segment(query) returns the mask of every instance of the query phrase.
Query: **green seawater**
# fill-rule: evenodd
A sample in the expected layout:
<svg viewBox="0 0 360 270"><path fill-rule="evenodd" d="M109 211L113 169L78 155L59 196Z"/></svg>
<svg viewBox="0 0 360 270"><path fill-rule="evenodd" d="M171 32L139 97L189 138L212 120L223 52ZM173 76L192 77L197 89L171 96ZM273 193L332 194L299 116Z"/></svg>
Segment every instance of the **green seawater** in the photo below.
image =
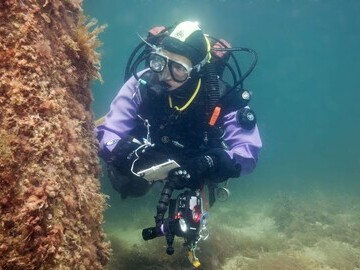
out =
<svg viewBox="0 0 360 270"><path fill-rule="evenodd" d="M205 32L213 36L224 38L234 46L249 47L258 52L259 60L254 71L243 85L254 93L251 107L255 110L264 146L256 170L250 175L230 181L231 198L225 202L217 202L211 210L208 222L209 238L199 244L198 256L204 269L360 269L360 104L360 0L188 0L125 0L114 1L104 0L100 1L84 1L84 10L87 15L98 19L99 23L109 25L100 37L103 44L99 51L102 56L101 72L104 83L94 82L92 89L94 98L93 108L97 118L103 116L123 83L125 65L131 52L140 41L137 32L144 37L150 27L160 25L171 25L177 21L188 20L197 20ZM121 200L119 195L112 189L104 171L102 182L103 192L109 195L109 208L105 214L105 227L114 250L108 269L192 269L181 246L182 239L176 238L175 253L172 257L165 254L165 240L161 238L145 242L141 239L141 228L153 226L161 184L157 186L144 198Z"/></svg>

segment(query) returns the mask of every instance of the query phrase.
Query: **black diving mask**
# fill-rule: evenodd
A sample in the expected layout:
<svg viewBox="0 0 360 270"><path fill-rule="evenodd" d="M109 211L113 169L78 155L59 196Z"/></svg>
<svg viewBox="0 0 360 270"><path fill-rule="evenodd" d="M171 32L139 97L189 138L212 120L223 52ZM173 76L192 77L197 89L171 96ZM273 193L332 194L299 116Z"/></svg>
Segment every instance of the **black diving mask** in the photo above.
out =
<svg viewBox="0 0 360 270"><path fill-rule="evenodd" d="M166 67L168 67L168 69L173 80L180 83L185 81L190 78L190 74L193 68L192 67L188 67L186 64L173 60L166 56L158 52L154 52L150 54L149 59L149 66L151 70L157 73L163 72Z"/></svg>

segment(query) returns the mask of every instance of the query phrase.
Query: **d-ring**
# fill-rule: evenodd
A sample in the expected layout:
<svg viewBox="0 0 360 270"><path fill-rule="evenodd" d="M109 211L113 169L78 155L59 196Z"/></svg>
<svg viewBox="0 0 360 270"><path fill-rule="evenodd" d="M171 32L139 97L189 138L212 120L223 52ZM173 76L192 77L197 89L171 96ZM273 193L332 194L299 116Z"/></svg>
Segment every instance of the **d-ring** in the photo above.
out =
<svg viewBox="0 0 360 270"><path fill-rule="evenodd" d="M228 188L224 187L219 187L218 189L217 187L216 194L216 199L222 202L226 201L229 197L230 196L230 192Z"/></svg>

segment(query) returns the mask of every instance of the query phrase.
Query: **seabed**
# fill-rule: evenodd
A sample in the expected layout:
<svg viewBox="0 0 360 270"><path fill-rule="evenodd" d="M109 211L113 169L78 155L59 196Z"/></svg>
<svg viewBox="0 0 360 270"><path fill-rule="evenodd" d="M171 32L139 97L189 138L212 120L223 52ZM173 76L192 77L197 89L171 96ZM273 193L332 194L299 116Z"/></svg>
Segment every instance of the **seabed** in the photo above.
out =
<svg viewBox="0 0 360 270"><path fill-rule="evenodd" d="M199 244L197 255L201 263L200 269L247 270L311 270L333 270L343 269L356 270L360 268L360 198L345 196L336 196L319 192L314 192L309 195L296 196L284 193L279 193L270 198L261 200L257 198L244 198L240 201L230 200L224 203L217 202L210 210L210 217L208 221L209 238ZM187 258L186 251L182 245L182 238L175 238L175 254L171 256L166 255L165 250L166 243L164 237L145 242L141 238L141 229L152 225L154 208L157 199L150 199L145 206L135 209L134 201L124 201L116 206L118 214L107 219L106 230L112 243L113 254L107 269L193 269ZM113 214L115 209L110 210ZM124 210L130 208L134 210Z"/></svg>

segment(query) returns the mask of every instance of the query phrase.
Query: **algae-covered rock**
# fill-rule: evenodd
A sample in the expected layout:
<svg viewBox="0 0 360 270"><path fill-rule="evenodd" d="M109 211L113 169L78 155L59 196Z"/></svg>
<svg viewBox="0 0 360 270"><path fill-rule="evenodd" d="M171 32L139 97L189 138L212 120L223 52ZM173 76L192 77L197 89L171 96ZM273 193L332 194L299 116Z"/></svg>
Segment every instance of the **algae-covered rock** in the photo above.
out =
<svg viewBox="0 0 360 270"><path fill-rule="evenodd" d="M95 26L94 21L86 23L80 5L82 1L37 1L33 0L21 1L4 0L0 2L0 183L1 190L0 203L0 269L102 269L109 259L109 245L106 241L102 227L105 198L100 192L99 177L100 170L95 139L93 135L93 116L91 110L92 98L88 82L98 77L99 59L95 50L98 45L97 35L103 28Z"/></svg>

